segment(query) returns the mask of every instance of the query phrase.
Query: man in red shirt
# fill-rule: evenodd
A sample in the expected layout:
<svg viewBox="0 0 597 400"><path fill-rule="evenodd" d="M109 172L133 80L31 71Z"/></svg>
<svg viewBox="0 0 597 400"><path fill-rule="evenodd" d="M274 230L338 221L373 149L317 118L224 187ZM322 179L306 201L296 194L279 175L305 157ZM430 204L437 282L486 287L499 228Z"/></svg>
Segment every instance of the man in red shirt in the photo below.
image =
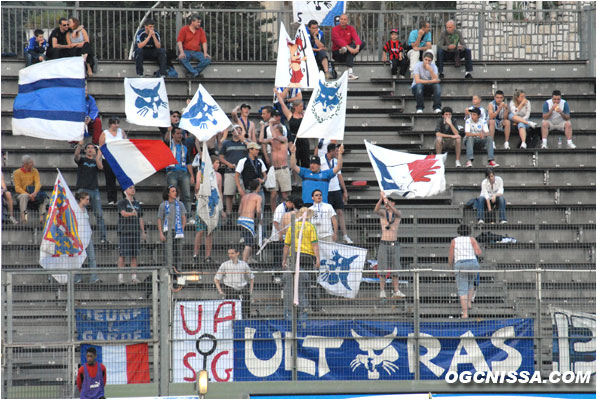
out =
<svg viewBox="0 0 597 400"><path fill-rule="evenodd" d="M349 73L348 79L354 80L359 78L353 72L354 59L359 52L365 48L365 44L361 41L354 27L348 24L348 18L347 14L342 14L339 21L339 25L332 28L332 52L334 60L338 62L345 62Z"/></svg>
<svg viewBox="0 0 597 400"><path fill-rule="evenodd" d="M201 73L211 62L211 57L207 52L207 42L204 30L200 27L202 20L198 15L193 15L189 24L183 27L179 32L177 39L177 46L179 54L178 58L187 70L187 76L192 76L193 78L200 77ZM191 64L191 59L196 59L199 63L195 69Z"/></svg>

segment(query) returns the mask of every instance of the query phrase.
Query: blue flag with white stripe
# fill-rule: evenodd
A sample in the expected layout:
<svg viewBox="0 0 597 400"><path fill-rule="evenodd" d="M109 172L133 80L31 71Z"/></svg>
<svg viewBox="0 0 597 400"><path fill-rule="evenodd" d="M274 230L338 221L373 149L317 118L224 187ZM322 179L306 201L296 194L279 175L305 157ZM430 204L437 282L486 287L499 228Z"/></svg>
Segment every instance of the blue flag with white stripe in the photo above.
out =
<svg viewBox="0 0 597 400"><path fill-rule="evenodd" d="M19 78L18 93L14 101L12 127L13 135L24 135L45 139L69 141L78 141L83 138L86 112L85 101L85 76L84 65L82 57L69 57L35 64L19 71Z"/></svg>

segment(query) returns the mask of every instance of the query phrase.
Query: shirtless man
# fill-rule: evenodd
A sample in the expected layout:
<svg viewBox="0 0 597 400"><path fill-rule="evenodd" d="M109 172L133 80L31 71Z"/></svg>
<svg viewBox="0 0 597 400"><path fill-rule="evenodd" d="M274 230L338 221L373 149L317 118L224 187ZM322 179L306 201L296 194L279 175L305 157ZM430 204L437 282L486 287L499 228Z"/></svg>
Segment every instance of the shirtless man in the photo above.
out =
<svg viewBox="0 0 597 400"><path fill-rule="evenodd" d="M401 213L395 207L395 203L394 199L386 197L383 191L380 194L380 198L374 209L374 213L378 214L380 218L381 235L381 239L377 254L377 266L378 270L392 270L400 268L400 252L399 243L397 240L398 229L401 219ZM397 271L392 274L393 293L391 298L397 298L402 299L406 296L399 290L398 278ZM378 274L380 281L380 298L385 298L385 281L390 274L389 272L381 276ZM380 209L383 202L384 210Z"/></svg>
<svg viewBox="0 0 597 400"><path fill-rule="evenodd" d="M259 193L261 185L258 180L255 179L250 181L247 188L251 192L247 192L242 198L239 207L239 216L237 220L237 225L241 227L241 234L244 240L243 261L248 262L254 243L254 238L256 233L255 226L255 219L261 223L261 215L262 199Z"/></svg>
<svg viewBox="0 0 597 400"><path fill-rule="evenodd" d="M273 166L275 170L276 186L270 193L270 205L272 213L276 211L278 192L280 190L283 201L287 200L292 189L291 186L291 176L288 164L288 140L283 134L282 125L278 124L271 127L273 137L271 142L272 150L271 157Z"/></svg>

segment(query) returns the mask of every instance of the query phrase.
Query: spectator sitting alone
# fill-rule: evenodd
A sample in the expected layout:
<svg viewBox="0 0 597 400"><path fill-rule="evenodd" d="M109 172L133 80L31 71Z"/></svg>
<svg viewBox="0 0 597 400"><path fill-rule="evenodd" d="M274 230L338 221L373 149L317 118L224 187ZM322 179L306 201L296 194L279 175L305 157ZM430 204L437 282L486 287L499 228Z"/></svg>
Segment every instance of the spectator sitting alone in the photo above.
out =
<svg viewBox="0 0 597 400"><path fill-rule="evenodd" d="M365 48L365 44L360 39L354 27L348 24L348 14L341 14L339 21L339 25L334 26L332 29L332 51L333 57L336 62L345 62L348 69L348 80L355 80L359 78L356 74L353 73L354 58Z"/></svg>
<svg viewBox="0 0 597 400"><path fill-rule="evenodd" d="M44 223L44 217L47 212L47 206L49 203L49 199L46 193L41 190L42 185L40 179L39 171L34 166L34 161L30 155L24 155L22 158L22 167L14 171L13 178L15 189L19 203L20 215L20 222L23 223L27 222L26 211L28 207L35 208L39 207L40 219L40 223Z"/></svg>
<svg viewBox="0 0 597 400"><path fill-rule="evenodd" d="M42 62L46 60L46 51L48 47L48 43L45 39L43 30L37 28L34 32L34 36L29 40L28 45L25 50L26 62L27 67L38 62Z"/></svg>
<svg viewBox="0 0 597 400"><path fill-rule="evenodd" d="M481 192L480 196L476 201L477 214L478 224L484 224L484 215L485 205L487 205L487 210L490 211L492 210L491 204L495 204L499 209L499 215L500 223L503 224L507 223L505 212L506 204L504 196L504 189L502 177L496 177L492 169L488 169L485 174L486 178L481 182Z"/></svg>
<svg viewBox="0 0 597 400"><path fill-rule="evenodd" d="M207 42L205 32L201 27L202 19L197 15L192 15L189 25L182 27L177 38L178 57L181 62L187 71L187 75L189 75L193 78L202 77L201 73L211 62L211 57L207 51ZM195 58L199 63L194 69L191 62Z"/></svg>
<svg viewBox="0 0 597 400"><path fill-rule="evenodd" d="M416 113L422 113L424 109L424 98L425 94L432 93L433 97L433 108L435 113L441 113L441 91L440 80L438 77L438 71L436 65L432 63L433 59L433 53L428 51L424 53L423 61L417 63L414 68L413 73L413 81L411 85L412 92L416 99Z"/></svg>
<svg viewBox="0 0 597 400"><path fill-rule="evenodd" d="M136 45L134 50L136 67L136 73L138 77L143 77L143 63L145 59L150 60L157 60L159 64L159 76L166 76L166 63L167 59L165 50L162 46L159 33L154 29L155 23L152 19L146 19L144 23L144 28L140 30L136 33L135 42Z"/></svg>
<svg viewBox="0 0 597 400"><path fill-rule="evenodd" d="M568 102L561 98L561 92L555 89L552 93L552 98L546 101L543 106L543 119L541 128L542 136L542 140L541 149L547 149L547 138L550 130L564 131L567 141L567 148L572 149L576 148L576 146L572 140L572 127L570 119L570 110Z"/></svg>
<svg viewBox="0 0 597 400"><path fill-rule="evenodd" d="M465 78L472 78L472 74L473 68L471 56L471 50L467 47L461 32L457 30L454 20L448 20L445 25L445 30L440 33L437 60L438 58L439 75L440 79L444 78L443 70L445 59L454 59L455 67L459 68L461 64L461 59L465 58Z"/></svg>

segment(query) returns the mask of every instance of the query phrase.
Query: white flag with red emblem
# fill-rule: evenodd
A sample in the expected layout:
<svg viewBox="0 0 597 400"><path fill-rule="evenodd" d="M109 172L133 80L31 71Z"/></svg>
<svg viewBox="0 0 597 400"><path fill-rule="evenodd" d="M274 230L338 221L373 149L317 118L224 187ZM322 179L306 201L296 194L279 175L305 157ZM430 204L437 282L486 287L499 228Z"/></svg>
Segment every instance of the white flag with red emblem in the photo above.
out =
<svg viewBox="0 0 597 400"><path fill-rule="evenodd" d="M447 154L437 155L420 155L396 151L377 146L365 141L367 151L381 190L387 194L396 193L404 198L429 197L444 191L446 186L444 164Z"/></svg>

